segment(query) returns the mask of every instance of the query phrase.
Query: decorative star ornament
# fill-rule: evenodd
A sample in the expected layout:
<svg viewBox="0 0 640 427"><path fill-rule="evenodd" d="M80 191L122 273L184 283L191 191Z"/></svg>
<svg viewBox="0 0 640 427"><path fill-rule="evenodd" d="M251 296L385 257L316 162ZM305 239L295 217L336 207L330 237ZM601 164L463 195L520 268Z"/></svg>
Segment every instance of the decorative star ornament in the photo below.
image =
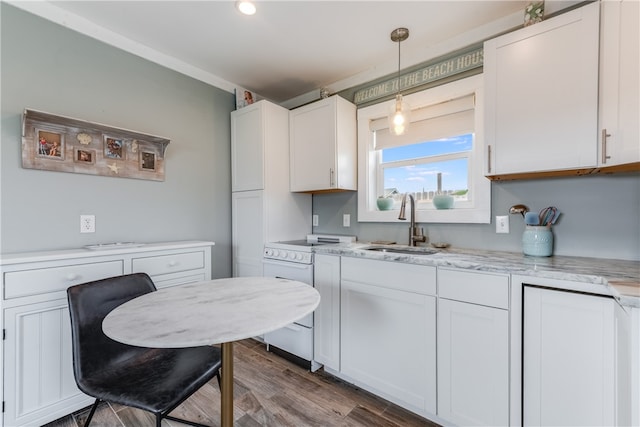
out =
<svg viewBox="0 0 640 427"><path fill-rule="evenodd" d="M118 174L118 165L114 162L113 164L109 165L109 164L107 165L110 170L116 174Z"/></svg>

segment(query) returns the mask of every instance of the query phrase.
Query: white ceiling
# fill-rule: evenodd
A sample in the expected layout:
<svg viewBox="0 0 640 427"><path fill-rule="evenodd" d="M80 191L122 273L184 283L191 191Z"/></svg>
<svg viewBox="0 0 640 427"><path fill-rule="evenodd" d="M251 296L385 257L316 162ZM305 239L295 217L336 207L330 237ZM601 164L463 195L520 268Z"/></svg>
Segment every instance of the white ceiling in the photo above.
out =
<svg viewBox="0 0 640 427"><path fill-rule="evenodd" d="M527 1L506 0L444 1L282 1L258 0L256 16L244 16L236 11L234 0L214 1L82 1L10 2L15 5L51 20L230 91L236 86L249 89L261 96L280 103L325 87L334 91L343 89L337 82L361 83L397 71L398 45L390 40L390 32L397 27L407 27L410 31L410 38L401 44L402 68L425 61L455 41L463 34L467 34L496 21L520 22Z"/></svg>

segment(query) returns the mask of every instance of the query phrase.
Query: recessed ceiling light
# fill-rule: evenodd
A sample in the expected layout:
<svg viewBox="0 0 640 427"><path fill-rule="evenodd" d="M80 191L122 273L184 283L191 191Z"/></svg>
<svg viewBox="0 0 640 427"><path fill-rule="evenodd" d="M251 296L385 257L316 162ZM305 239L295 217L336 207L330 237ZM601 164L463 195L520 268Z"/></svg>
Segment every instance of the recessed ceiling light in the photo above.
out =
<svg viewBox="0 0 640 427"><path fill-rule="evenodd" d="M241 1L237 1L236 6L238 10L242 13L246 15L251 15L255 14L256 10L256 6L255 5L252 1L244 0L239 0Z"/></svg>

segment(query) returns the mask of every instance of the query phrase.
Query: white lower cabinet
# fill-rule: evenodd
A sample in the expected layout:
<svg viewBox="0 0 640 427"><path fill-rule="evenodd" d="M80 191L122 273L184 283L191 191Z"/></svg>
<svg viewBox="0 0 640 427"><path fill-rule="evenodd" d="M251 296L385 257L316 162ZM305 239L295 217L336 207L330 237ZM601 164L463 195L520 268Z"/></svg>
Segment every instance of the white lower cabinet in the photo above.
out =
<svg viewBox="0 0 640 427"><path fill-rule="evenodd" d="M419 414L436 414L436 320L435 271L434 267L343 257L341 268L341 372L359 385L387 399Z"/></svg>
<svg viewBox="0 0 640 427"><path fill-rule="evenodd" d="M79 408L90 404L94 400L77 389L74 377L72 363L72 350L69 312L66 299L57 300L11 308L4 311L7 338L4 344L5 348L5 407L4 418L6 426L28 426L37 425L60 408L71 407ZM59 416L65 415L64 410Z"/></svg>
<svg viewBox="0 0 640 427"><path fill-rule="evenodd" d="M27 254L10 254L0 257L2 288L1 313L5 338L2 342L0 362L4 374L2 393L4 411L0 420L0 426L13 427L42 425L71 413L92 403L94 399L82 393L76 386L73 371L70 319L66 295L67 287L77 284L112 276L136 272L145 272L151 276L158 288L211 279L211 242L175 242L99 251L78 250Z"/></svg>
<svg viewBox="0 0 640 427"><path fill-rule="evenodd" d="M616 303L612 298L524 286L523 339L523 418L525 426L587 426L628 425L627 410L622 408L620 412L616 409L616 396L625 385L616 383Z"/></svg>
<svg viewBox="0 0 640 427"><path fill-rule="evenodd" d="M508 310L509 292L509 276L453 270L438 269L438 318L437 351L438 373L438 417L457 425L496 426L509 425L509 314Z"/></svg>
<svg viewBox="0 0 640 427"><path fill-rule="evenodd" d="M438 307L438 416L459 425L496 426L509 424L509 389L508 316L508 311L455 301L440 299Z"/></svg>
<svg viewBox="0 0 640 427"><path fill-rule="evenodd" d="M336 371L340 371L340 256L315 254L314 265L314 286L321 296L320 304L314 313L314 360L322 364L327 368Z"/></svg>

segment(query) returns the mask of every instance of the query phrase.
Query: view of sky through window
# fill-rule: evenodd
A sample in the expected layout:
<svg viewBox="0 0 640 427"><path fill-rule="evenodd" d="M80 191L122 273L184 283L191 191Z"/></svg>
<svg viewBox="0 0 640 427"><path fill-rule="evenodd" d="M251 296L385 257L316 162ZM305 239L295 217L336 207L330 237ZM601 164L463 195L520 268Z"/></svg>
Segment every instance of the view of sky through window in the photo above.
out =
<svg viewBox="0 0 640 427"><path fill-rule="evenodd" d="M382 150L382 165L388 164L384 169L384 190L395 189L400 193L410 192L415 193L435 194L438 189L438 173L441 173L442 191L448 193L462 192L468 189L468 157L442 161L436 161L427 157L471 151L473 143L473 133L421 143L391 148ZM404 162L396 166L388 163L392 162ZM408 164L404 161L418 159Z"/></svg>

